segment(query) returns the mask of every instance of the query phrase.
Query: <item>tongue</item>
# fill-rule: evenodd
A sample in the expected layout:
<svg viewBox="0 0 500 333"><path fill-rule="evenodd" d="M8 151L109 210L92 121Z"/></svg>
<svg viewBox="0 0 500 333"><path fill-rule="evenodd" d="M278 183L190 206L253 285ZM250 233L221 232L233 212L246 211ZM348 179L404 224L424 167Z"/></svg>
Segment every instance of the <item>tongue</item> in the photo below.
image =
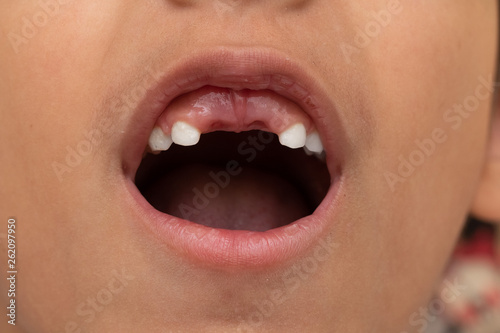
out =
<svg viewBox="0 0 500 333"><path fill-rule="evenodd" d="M192 165L192 166L180 168L169 173L149 187L146 194L151 204L157 209L166 213L210 227L237 230L264 231L282 226L292 222L310 213L304 198L295 186L277 175L246 167L237 176L231 176L225 171L206 165Z"/></svg>

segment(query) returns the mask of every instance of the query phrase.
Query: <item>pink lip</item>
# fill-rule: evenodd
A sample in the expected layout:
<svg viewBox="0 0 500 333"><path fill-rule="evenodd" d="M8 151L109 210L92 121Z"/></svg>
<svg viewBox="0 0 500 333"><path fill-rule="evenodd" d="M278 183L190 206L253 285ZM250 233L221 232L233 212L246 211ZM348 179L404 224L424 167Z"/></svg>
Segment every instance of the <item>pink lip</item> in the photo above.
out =
<svg viewBox="0 0 500 333"><path fill-rule="evenodd" d="M123 146L124 181L129 193L126 197L137 218L150 232L153 238L192 262L219 268L249 268L266 267L288 261L303 254L325 235L338 210L339 193L342 189L342 169L344 153L348 144L333 103L324 89L308 72L307 67L291 60L285 55L274 50L249 48L221 48L189 56L161 71L145 98L131 117L128 136ZM314 122L322 138L327 156L327 164L332 180L328 194L313 214L282 227L263 232L243 231L210 228L160 212L149 204L134 184L134 178L151 130L164 109L175 97L207 85L237 89L269 89L299 104Z"/></svg>

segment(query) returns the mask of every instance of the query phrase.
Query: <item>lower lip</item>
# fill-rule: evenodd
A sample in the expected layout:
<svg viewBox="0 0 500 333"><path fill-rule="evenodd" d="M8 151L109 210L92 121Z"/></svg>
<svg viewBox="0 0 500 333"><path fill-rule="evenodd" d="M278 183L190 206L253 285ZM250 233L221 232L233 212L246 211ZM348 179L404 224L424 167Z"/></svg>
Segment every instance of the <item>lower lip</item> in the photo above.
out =
<svg viewBox="0 0 500 333"><path fill-rule="evenodd" d="M126 179L128 190L132 197L132 204L136 210L137 215L154 237L158 239L164 246L172 249L189 261L216 268L240 268L247 269L274 266L291 260L300 256L318 242L326 232L336 210L337 200L341 185L341 178L337 177L333 183L326 197L313 214L298 220L288 225L263 232L219 229L204 226L160 212L150 205L130 179Z"/></svg>

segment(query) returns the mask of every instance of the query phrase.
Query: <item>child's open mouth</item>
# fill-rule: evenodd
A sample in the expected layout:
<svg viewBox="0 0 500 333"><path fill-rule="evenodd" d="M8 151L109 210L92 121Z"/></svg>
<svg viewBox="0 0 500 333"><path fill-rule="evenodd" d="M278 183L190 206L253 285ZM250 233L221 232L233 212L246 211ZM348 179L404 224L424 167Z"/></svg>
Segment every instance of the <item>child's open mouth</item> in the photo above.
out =
<svg viewBox="0 0 500 333"><path fill-rule="evenodd" d="M343 136L328 98L300 68L284 58L271 52L258 53L223 49L189 59L160 80L149 99L139 109L149 106L152 111L138 112L134 123L135 141L131 141L124 152L124 169L128 187L132 192L138 219L142 219L169 248L175 248L192 259L218 266L262 266L286 260L312 246L313 240L325 235L326 227L331 219L342 177L340 140Z"/></svg>
<svg viewBox="0 0 500 333"><path fill-rule="evenodd" d="M155 152L166 151L157 155L148 154L143 160L136 175L136 185L147 200L159 211L210 227L237 230L264 231L284 226L312 213L324 198L330 185L329 173L324 162L324 152L321 140L310 118L296 104L268 90L236 90L207 86L179 97L172 101L158 120L149 140L149 149Z"/></svg>

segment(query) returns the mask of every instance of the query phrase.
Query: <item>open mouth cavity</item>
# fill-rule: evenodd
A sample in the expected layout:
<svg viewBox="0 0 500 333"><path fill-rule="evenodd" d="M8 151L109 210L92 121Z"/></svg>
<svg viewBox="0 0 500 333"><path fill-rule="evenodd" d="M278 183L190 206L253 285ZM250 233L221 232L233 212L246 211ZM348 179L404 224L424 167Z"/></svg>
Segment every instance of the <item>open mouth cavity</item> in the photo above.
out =
<svg viewBox="0 0 500 333"><path fill-rule="evenodd" d="M136 174L135 183L146 200L156 209L167 214L210 227L234 230L265 231L286 225L313 213L326 195L331 183L321 139L311 119L297 104L269 90L237 90L206 86L197 90L180 96L173 100L157 120L149 138L149 146Z"/></svg>

